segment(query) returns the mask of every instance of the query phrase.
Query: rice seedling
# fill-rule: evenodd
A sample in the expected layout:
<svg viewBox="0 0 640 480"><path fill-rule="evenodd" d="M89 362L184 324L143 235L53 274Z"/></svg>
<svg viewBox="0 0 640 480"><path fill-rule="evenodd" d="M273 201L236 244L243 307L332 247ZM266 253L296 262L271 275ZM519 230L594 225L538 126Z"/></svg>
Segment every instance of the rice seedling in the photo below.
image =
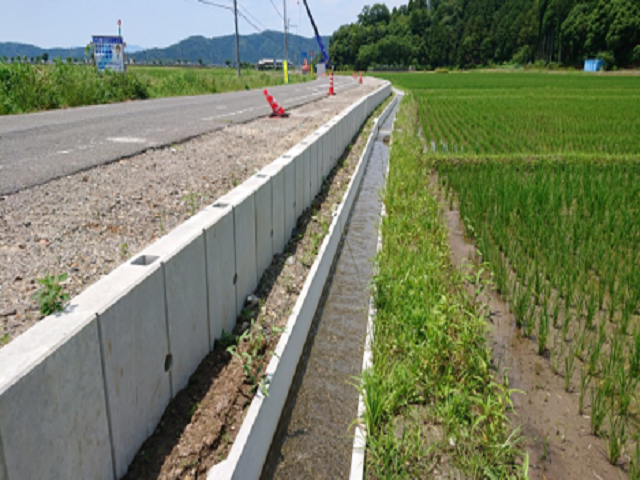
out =
<svg viewBox="0 0 640 480"><path fill-rule="evenodd" d="M640 375L640 325L635 325L631 338L629 340L628 347L629 375L637 379Z"/></svg>
<svg viewBox="0 0 640 480"><path fill-rule="evenodd" d="M601 383L596 382L591 389L591 414L590 418L591 426L591 433L596 436L599 436L602 426L608 412L607 403L608 397L606 393L607 388Z"/></svg>
<svg viewBox="0 0 640 480"><path fill-rule="evenodd" d="M579 406L578 411L581 416L584 412L584 397L591 378L587 370L583 367L581 370L580 378L579 399Z"/></svg>
<svg viewBox="0 0 640 480"><path fill-rule="evenodd" d="M635 440L636 444L633 457L629 463L629 470L628 468L629 479L634 480L640 480L640 443L637 438Z"/></svg>
<svg viewBox="0 0 640 480"><path fill-rule="evenodd" d="M564 368L564 389L566 392L570 392L570 383L572 379L575 369L576 351L570 347L569 351L564 359L565 370Z"/></svg>
<svg viewBox="0 0 640 480"><path fill-rule="evenodd" d="M624 418L615 415L613 405L612 405L608 413L609 423L609 437L607 445L607 458L612 465L616 464L620 458L627 438L626 429L626 424Z"/></svg>
<svg viewBox="0 0 640 480"><path fill-rule="evenodd" d="M605 323L603 321L600 326L598 336L593 335L589 345L587 359L588 375L593 376L598 373L598 369L600 362L600 358L602 350L606 337Z"/></svg>
<svg viewBox="0 0 640 480"><path fill-rule="evenodd" d="M547 344L549 328L549 316L545 306L544 308L543 306L542 313L538 318L538 355L542 355L545 353Z"/></svg>

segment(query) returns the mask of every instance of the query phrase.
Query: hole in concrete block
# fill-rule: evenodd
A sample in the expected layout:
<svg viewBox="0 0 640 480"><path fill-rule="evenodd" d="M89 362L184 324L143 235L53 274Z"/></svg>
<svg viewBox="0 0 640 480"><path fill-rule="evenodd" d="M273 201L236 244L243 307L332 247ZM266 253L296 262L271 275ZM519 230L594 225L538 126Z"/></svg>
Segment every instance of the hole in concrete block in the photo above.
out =
<svg viewBox="0 0 640 480"><path fill-rule="evenodd" d="M214 203L212 206L215 208L224 208L228 207L228 204L224 203L217 202L219 203Z"/></svg>
<svg viewBox="0 0 640 480"><path fill-rule="evenodd" d="M149 266L159 258L158 256L150 255L142 255L137 258L131 262L131 265L142 266Z"/></svg>
<svg viewBox="0 0 640 480"><path fill-rule="evenodd" d="M238 277L237 273L236 273L233 278L233 285L236 285L237 283L237 279Z"/></svg>
<svg viewBox="0 0 640 480"><path fill-rule="evenodd" d="M262 174L257 174L256 176L259 178L268 178L268 175Z"/></svg>
<svg viewBox="0 0 640 480"><path fill-rule="evenodd" d="M167 354L165 358L164 367L164 371L167 372L171 369L173 361L173 359L172 354Z"/></svg>
<svg viewBox="0 0 640 480"><path fill-rule="evenodd" d="M274 233L273 229L272 229L270 233L270 235L272 238Z"/></svg>

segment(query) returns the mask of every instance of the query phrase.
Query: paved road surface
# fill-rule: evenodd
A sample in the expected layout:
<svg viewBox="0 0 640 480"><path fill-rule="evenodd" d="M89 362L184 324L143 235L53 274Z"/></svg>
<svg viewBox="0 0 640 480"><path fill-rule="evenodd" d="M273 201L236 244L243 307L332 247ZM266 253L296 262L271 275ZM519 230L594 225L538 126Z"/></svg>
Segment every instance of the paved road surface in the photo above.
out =
<svg viewBox="0 0 640 480"><path fill-rule="evenodd" d="M268 114L270 110L261 89L223 94L169 98L76 108L21 115L0 116L0 195L8 194L95 166L139 153L149 148L163 146L219 129L232 122L243 122ZM291 108L326 96L329 81L325 78L307 83L276 87L268 89L284 108ZM358 84L353 78L336 76L335 83L337 91L353 88Z"/></svg>

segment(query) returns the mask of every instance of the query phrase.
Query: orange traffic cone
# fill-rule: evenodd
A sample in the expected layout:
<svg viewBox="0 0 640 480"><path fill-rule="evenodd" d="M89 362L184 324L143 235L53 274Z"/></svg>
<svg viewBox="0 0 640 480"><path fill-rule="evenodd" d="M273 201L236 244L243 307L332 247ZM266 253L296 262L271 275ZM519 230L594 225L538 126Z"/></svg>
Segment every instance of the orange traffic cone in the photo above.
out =
<svg viewBox="0 0 640 480"><path fill-rule="evenodd" d="M333 71L330 76L329 88L329 92L328 95L331 96L335 95L334 88L334 82Z"/></svg>
<svg viewBox="0 0 640 480"><path fill-rule="evenodd" d="M288 117L290 114L286 113L284 108L278 105L273 96L271 96L268 92L265 88L263 92L265 96L272 109L272 113L271 113L270 117L280 117L278 118Z"/></svg>
<svg viewBox="0 0 640 480"><path fill-rule="evenodd" d="M359 84L363 84L362 73L363 72L360 72L359 83Z"/></svg>

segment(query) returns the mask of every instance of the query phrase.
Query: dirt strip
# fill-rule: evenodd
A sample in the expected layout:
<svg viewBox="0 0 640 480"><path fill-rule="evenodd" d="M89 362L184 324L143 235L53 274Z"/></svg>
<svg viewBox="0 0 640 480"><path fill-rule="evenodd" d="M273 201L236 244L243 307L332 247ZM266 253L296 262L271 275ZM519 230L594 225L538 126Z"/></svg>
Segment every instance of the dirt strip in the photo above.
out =
<svg viewBox="0 0 640 480"><path fill-rule="evenodd" d="M366 77L365 84L293 110L287 119L261 118L244 124L234 125L169 148L158 149L0 198L0 348L41 319L40 308L33 296L40 286L36 281L48 275L69 274L63 289L72 297L200 210L271 162L352 103L379 86L382 82Z"/></svg>

